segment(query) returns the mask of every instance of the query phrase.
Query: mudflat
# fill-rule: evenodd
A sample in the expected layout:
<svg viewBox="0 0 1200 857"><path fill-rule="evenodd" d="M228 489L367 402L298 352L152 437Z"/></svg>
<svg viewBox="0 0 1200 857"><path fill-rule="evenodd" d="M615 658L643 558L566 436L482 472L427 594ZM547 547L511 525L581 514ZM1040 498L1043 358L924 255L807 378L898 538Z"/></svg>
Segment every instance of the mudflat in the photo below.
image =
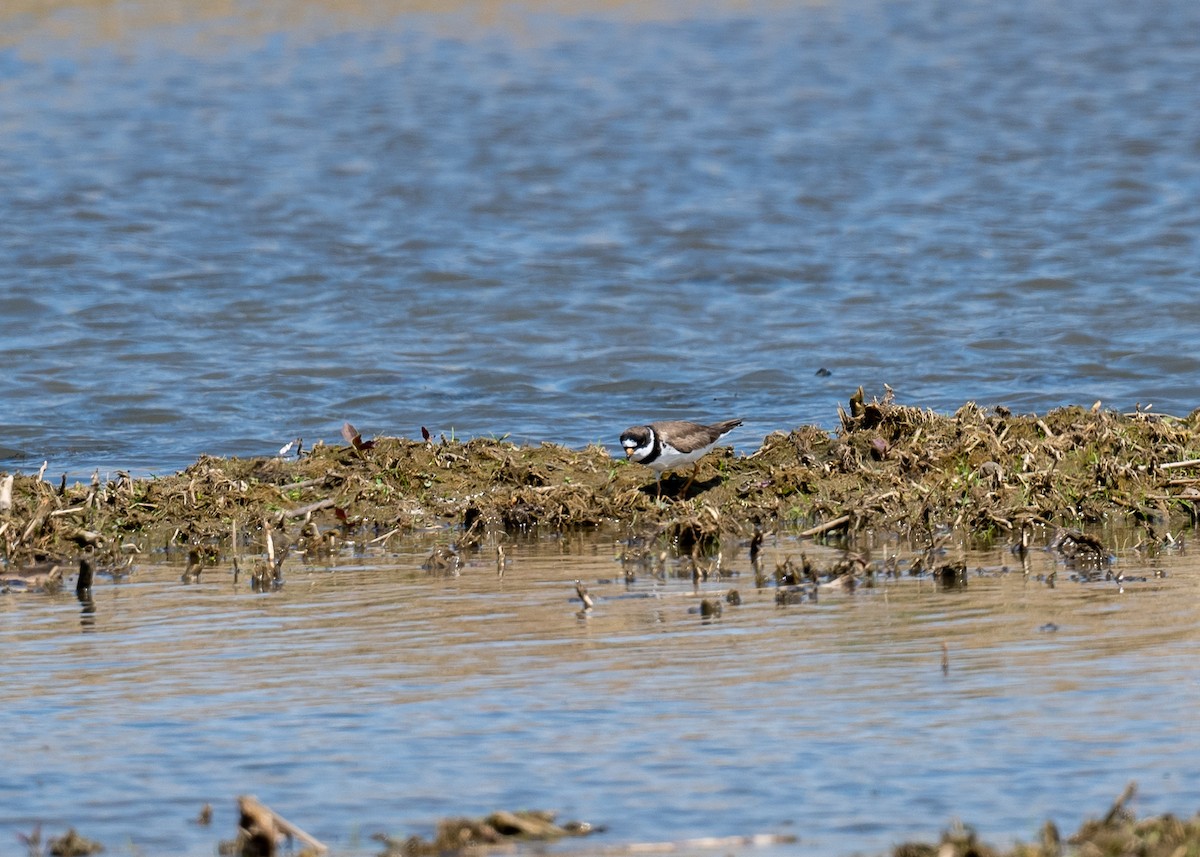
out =
<svg viewBox="0 0 1200 857"><path fill-rule="evenodd" d="M319 444L274 458L201 458L175 474L135 479L124 473L69 485L41 474L0 476L0 546L11 569L85 556L98 570L121 565L134 554L164 546L196 550L201 561L216 561L223 553L276 560L287 551L330 552L347 543L385 542L421 528L449 527L463 544L476 544L492 532L529 533L606 526L681 554L712 555L724 540L777 531L842 540L850 547L862 532L893 532L918 545L935 543L940 534L953 533L975 542L1061 540L1064 532L1119 518L1144 529L1147 540L1169 539L1172 529L1195 522L1200 491L1200 434L1197 411L1183 417L1068 407L1037 415L966 404L949 416L884 399L867 402L859 391L839 413L839 428L832 432L810 425L769 433L755 452L740 456L721 446L700 461L696 482L686 487L687 473L665 475L658 498L653 472L596 444L577 450L550 443L517 446L501 438L361 438L347 425L346 445Z"/></svg>

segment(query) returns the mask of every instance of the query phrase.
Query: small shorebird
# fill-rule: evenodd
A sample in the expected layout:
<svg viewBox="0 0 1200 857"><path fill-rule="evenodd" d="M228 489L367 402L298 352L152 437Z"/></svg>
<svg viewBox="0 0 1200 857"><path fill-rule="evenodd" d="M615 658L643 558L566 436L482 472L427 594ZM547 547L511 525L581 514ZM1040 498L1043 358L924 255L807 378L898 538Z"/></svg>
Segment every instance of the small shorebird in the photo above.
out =
<svg viewBox="0 0 1200 857"><path fill-rule="evenodd" d="M697 472L699 459L713 448L721 438L743 423L741 419L733 419L710 425L678 420L653 422L647 425L630 427L622 433L620 439L627 458L650 467L656 474L658 496L661 497L661 479L664 472L689 464L693 464L693 472L680 493L684 495L694 482Z"/></svg>

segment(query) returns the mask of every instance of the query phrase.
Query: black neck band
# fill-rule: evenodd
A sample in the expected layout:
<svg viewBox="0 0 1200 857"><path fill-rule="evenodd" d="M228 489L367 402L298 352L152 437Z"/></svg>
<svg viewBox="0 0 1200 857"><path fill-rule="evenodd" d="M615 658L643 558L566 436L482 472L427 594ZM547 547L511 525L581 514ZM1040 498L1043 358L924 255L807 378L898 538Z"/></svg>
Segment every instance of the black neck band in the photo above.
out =
<svg viewBox="0 0 1200 857"><path fill-rule="evenodd" d="M658 433L651 429L652 443L650 454L642 459L640 463L644 464L648 464L658 459L662 451L662 446Z"/></svg>

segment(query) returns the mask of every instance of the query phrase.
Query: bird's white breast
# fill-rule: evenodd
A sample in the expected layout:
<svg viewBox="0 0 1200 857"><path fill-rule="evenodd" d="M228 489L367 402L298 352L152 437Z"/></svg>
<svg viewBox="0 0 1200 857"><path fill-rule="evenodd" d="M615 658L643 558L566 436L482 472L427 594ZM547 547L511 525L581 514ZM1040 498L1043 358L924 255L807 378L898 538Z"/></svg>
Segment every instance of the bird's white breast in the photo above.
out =
<svg viewBox="0 0 1200 857"><path fill-rule="evenodd" d="M684 465L696 462L715 446L716 442L689 452L682 452L676 449L664 440L661 444L660 456L646 465L658 471L666 471Z"/></svg>

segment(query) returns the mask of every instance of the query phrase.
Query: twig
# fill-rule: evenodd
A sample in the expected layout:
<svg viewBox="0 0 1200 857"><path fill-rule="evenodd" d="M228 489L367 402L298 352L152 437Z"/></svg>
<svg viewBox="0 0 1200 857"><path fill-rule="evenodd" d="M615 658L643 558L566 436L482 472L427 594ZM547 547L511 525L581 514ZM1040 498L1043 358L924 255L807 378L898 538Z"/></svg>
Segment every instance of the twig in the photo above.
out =
<svg viewBox="0 0 1200 857"><path fill-rule="evenodd" d="M88 511L88 506L82 506L72 507L53 511L49 513L48 517L53 518L82 513Z"/></svg>
<svg viewBox="0 0 1200 857"><path fill-rule="evenodd" d="M394 528L386 533L369 541L368 544L376 544L385 541L393 536L400 531L400 528Z"/></svg>
<svg viewBox="0 0 1200 857"><path fill-rule="evenodd" d="M238 804L241 817L239 824L244 830L253 833L255 828L264 834L273 832L299 840L322 855L328 852L328 847L260 802L256 797L248 795L238 796Z"/></svg>
<svg viewBox="0 0 1200 857"><path fill-rule="evenodd" d="M796 843L796 837L788 834L756 834L747 836L707 837L672 842L668 841L656 842L641 842L609 850L604 853L617 854L667 854L679 852L691 852L697 849L713 850L722 849L738 849L748 846L766 846Z"/></svg>
<svg viewBox="0 0 1200 857"><path fill-rule="evenodd" d="M34 516L30 521L23 533L19 541L23 544L28 543L31 537L41 529L49 514L50 508L54 503L53 498L47 498L43 500Z"/></svg>
<svg viewBox="0 0 1200 857"><path fill-rule="evenodd" d="M1130 781L1121 794L1114 803L1106 815L1103 823L1107 826L1112 824L1116 819L1124 810L1125 804L1132 798L1136 791L1136 782Z"/></svg>
<svg viewBox="0 0 1200 857"><path fill-rule="evenodd" d="M327 498L296 509L281 512L281 517L290 518L300 518L319 510L332 507L337 504L333 498Z"/></svg>
<svg viewBox="0 0 1200 857"><path fill-rule="evenodd" d="M1158 470L1169 470L1196 466L1200 465L1200 459L1193 459L1189 460L1182 460L1158 465Z"/></svg>
<svg viewBox="0 0 1200 857"><path fill-rule="evenodd" d="M323 475L322 477L312 478L301 481L281 484L277 486L281 491L290 491L302 489L326 483L327 477Z"/></svg>
<svg viewBox="0 0 1200 857"><path fill-rule="evenodd" d="M819 535L838 528L846 524L850 521L850 515L846 514L811 528L800 533L799 537L804 538Z"/></svg>

